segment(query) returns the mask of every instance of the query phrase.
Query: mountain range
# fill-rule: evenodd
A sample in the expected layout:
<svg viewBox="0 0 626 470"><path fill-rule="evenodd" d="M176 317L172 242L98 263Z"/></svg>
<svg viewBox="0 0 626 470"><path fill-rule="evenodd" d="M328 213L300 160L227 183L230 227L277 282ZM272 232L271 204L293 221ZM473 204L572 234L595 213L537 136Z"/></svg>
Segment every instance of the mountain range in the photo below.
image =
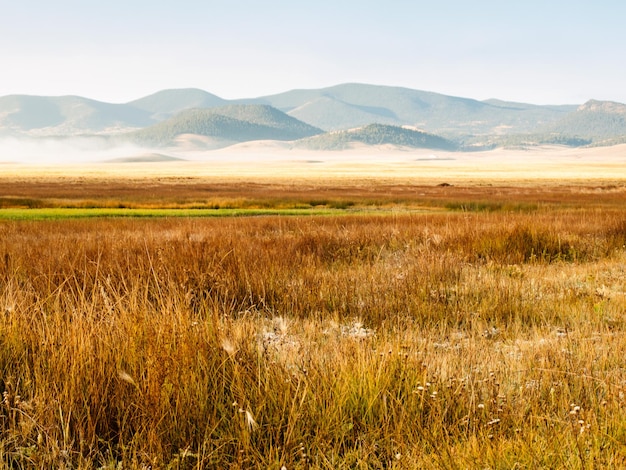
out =
<svg viewBox="0 0 626 470"><path fill-rule="evenodd" d="M580 105L537 105L494 100L482 101L405 88L360 84L343 84L327 88L310 90L294 90L279 94L249 99L226 100L200 89L164 90L136 100L121 104L107 103L77 96L52 97L17 95L0 97L0 135L37 137L48 136L101 135L116 141L127 141L158 147L176 146L183 135L199 136L207 149L253 140L297 141L293 146L320 149L346 148L355 143L370 145L389 144L410 147L469 149L502 146L554 143L576 146L585 145L607 145L624 141L626 134L626 104L592 100Z"/></svg>

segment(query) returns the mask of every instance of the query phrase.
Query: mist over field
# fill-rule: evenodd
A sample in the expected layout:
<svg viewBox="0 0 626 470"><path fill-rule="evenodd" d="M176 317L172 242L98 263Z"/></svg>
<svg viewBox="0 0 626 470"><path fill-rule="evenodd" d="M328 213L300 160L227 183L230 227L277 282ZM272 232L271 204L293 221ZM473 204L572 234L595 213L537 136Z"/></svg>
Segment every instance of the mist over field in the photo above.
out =
<svg viewBox="0 0 626 470"><path fill-rule="evenodd" d="M99 163L115 159L131 157L150 153L150 150L130 143L111 142L104 138L94 137L38 138L0 137L0 163L13 163L31 165L43 164L47 165L54 164L74 164Z"/></svg>

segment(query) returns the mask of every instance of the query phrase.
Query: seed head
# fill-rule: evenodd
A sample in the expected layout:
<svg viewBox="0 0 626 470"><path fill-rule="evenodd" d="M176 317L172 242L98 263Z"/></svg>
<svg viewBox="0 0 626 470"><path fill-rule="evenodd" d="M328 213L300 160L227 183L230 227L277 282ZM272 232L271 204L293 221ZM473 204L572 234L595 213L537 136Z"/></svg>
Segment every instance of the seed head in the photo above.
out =
<svg viewBox="0 0 626 470"><path fill-rule="evenodd" d="M125 371L121 370L118 373L118 375L119 379L127 383L136 387L137 385L136 383L130 374Z"/></svg>
<svg viewBox="0 0 626 470"><path fill-rule="evenodd" d="M258 428L258 424L255 420L252 414L249 410L245 410L245 416L246 426L249 432L251 432L257 429Z"/></svg>
<svg viewBox="0 0 626 470"><path fill-rule="evenodd" d="M234 356L234 355L237 351L236 347L233 344L229 339L224 338L221 343L221 346L224 351L230 356Z"/></svg>

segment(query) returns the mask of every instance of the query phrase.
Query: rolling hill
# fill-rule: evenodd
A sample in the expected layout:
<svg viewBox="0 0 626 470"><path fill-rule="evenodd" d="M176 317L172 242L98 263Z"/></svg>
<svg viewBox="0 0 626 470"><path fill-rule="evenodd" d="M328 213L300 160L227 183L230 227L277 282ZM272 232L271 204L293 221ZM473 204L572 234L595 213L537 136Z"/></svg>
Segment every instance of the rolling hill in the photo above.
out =
<svg viewBox="0 0 626 470"><path fill-rule="evenodd" d="M146 111L127 105L106 103L76 96L52 97L47 97L20 95L11 95L0 98L0 127L9 132L18 133L28 132L49 135L73 134L85 132L91 132L114 131L122 129L146 127L154 122Z"/></svg>
<svg viewBox="0 0 626 470"><path fill-rule="evenodd" d="M596 143L603 140L614 139L619 136L626 136L626 105L619 103L604 101L591 100L582 105L574 112L567 115L552 126L548 127L547 131L553 134L562 135L567 135L580 138L593 140Z"/></svg>
<svg viewBox="0 0 626 470"><path fill-rule="evenodd" d="M126 104L130 106L148 112L153 120L158 121L164 120L184 110L196 108L210 108L228 105L229 102L215 95L199 89L173 89L171 90L164 90Z"/></svg>
<svg viewBox="0 0 626 470"><path fill-rule="evenodd" d="M295 140L321 133L319 129L315 128L266 105L229 105L224 107L204 109L193 109L182 112L166 120L145 129L128 134L127 138L136 143L161 146L172 145L178 136L189 134L210 137L223 146L232 143L256 140Z"/></svg>
<svg viewBox="0 0 626 470"><path fill-rule="evenodd" d="M297 147L313 150L341 150L349 148L356 143L374 146L383 145L391 145L400 147L438 149L443 150L457 150L457 145L453 142L442 137L416 130L381 124L371 124L366 126L354 129L341 131L334 131L305 139L296 143Z"/></svg>
<svg viewBox="0 0 626 470"><path fill-rule="evenodd" d="M280 94L259 98L250 102L265 103L277 108L298 119L325 130L339 130L352 128L375 122L397 125L415 126L430 132L447 135L518 133L530 132L540 126L556 122L569 112L575 110L577 106L541 106L506 102L494 100L481 101L404 88L361 84L344 84L317 90L295 90Z"/></svg>

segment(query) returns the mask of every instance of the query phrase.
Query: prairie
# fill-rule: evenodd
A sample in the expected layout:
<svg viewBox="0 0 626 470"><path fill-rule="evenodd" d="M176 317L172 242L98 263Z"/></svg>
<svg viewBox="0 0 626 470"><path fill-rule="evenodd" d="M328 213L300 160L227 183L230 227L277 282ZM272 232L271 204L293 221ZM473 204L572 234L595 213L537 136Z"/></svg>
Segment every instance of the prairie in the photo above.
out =
<svg viewBox="0 0 626 470"><path fill-rule="evenodd" d="M454 180L440 187L438 181L366 177L241 180L237 178L90 174L3 178L2 206L26 210L104 210L108 208L190 210L189 206L304 210L294 216L101 218L0 221L0 454L5 466L16 468L609 468L626 467L626 187L621 179L544 181Z"/></svg>

